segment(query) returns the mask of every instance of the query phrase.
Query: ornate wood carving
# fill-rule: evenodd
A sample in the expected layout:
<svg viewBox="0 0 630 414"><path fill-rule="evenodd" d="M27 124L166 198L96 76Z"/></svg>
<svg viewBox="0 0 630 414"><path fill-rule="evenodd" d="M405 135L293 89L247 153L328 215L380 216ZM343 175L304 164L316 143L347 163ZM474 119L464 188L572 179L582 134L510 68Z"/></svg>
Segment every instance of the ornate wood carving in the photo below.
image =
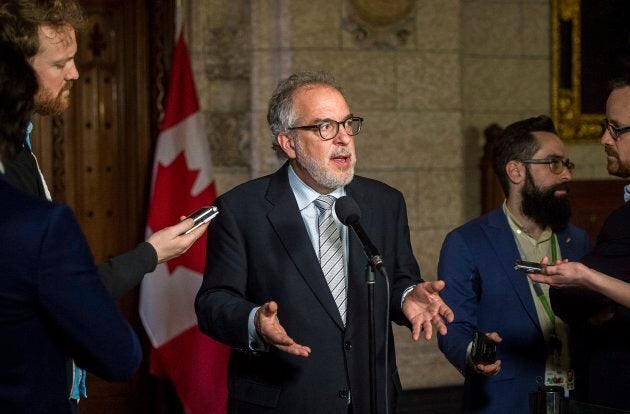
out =
<svg viewBox="0 0 630 414"><path fill-rule="evenodd" d="M56 200L64 201L66 197L65 186L65 166L64 162L65 158L64 153L65 153L64 138L64 121L62 117L56 116L52 120L52 128L51 132L52 138L52 149L53 147L52 162L53 171L52 180L52 188L50 189Z"/></svg>
<svg viewBox="0 0 630 414"><path fill-rule="evenodd" d="M164 48L172 49L172 32L174 0L82 0L82 4L88 14L89 22L87 29L78 35L77 63L80 77L73 87L71 106L61 118L43 119L36 124L36 148L40 148L43 167L55 198L72 206L98 262L134 247L144 236L154 140L157 134L158 105L162 102L163 79L164 67ZM159 412L166 407L173 412L182 412L168 385L149 377L145 365L130 382L115 384L107 383L92 376L88 377L89 398L81 402L81 413L115 412L120 413ZM138 332L142 332L137 312L138 307L137 292L131 292L119 301L120 308Z"/></svg>
<svg viewBox="0 0 630 414"><path fill-rule="evenodd" d="M415 25L415 12L416 2L412 0L345 0L344 5L344 29L350 33L356 46L360 47L395 48L402 48L410 46L414 39Z"/></svg>

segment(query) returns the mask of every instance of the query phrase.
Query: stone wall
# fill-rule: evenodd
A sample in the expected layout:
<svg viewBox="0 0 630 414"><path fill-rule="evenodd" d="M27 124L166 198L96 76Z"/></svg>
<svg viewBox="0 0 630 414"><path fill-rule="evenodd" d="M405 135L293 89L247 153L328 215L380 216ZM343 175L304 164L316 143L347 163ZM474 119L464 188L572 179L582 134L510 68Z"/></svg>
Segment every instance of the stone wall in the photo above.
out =
<svg viewBox="0 0 630 414"><path fill-rule="evenodd" d="M220 194L242 181L274 171L279 163L272 151L266 120L267 102L277 81L299 70L326 70L332 72L344 89L353 112L365 118L364 130L356 140L358 158L357 173L381 180L403 191L407 202L413 247L425 279L435 279L439 249L447 232L480 213L479 162L483 143L481 131L493 121L505 126L518 119L550 112L550 5L548 0L444 0L388 1L381 15L395 20L386 22L360 12L363 4L378 8L378 2L350 0L186 0L189 44L200 98L208 122L213 161ZM435 341L412 343L408 329L395 329L400 373L405 388L432 387L462 383L462 378L438 351ZM569 145L569 154L580 165L574 176L581 178L605 177L605 160L598 145Z"/></svg>

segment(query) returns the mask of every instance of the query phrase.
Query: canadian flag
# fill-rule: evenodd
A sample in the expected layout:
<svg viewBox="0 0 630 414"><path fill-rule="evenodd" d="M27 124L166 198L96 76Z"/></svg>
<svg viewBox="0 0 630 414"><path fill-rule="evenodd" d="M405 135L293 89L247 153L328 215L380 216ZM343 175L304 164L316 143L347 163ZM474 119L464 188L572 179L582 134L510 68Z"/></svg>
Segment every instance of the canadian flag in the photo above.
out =
<svg viewBox="0 0 630 414"><path fill-rule="evenodd" d="M153 273L145 276L141 285L140 304L140 317L152 344L150 371L155 375L168 378L172 381L186 412L190 414L203 414L225 413L227 409L227 365L230 349L199 332L194 308L194 300L201 283L205 261L206 238L205 234L184 255L159 265ZM170 80L165 106L165 115L157 142L150 204L147 227L147 235L177 222L180 216L188 214L202 206L213 204L216 195L206 131L198 101L187 48L181 30L173 54Z"/></svg>

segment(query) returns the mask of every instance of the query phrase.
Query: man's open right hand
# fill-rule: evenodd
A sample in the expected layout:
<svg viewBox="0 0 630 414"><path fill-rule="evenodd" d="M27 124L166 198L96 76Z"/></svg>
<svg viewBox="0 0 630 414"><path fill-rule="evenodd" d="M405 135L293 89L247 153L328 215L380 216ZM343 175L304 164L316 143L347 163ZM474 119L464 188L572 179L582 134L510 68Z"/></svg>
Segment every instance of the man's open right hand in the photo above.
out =
<svg viewBox="0 0 630 414"><path fill-rule="evenodd" d="M283 351L297 356L308 357L311 351L309 347L302 345L296 343L292 338L288 336L285 330L278 320L277 315L278 306L276 302L270 301L261 306L257 311L254 318L254 325L257 332L267 344L274 346Z"/></svg>

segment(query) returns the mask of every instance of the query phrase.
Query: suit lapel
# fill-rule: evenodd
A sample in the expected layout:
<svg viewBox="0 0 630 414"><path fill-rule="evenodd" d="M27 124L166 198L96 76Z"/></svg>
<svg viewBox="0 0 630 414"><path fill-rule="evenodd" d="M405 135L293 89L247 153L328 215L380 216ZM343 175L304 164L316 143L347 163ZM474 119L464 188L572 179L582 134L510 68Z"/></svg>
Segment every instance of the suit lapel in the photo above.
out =
<svg viewBox="0 0 630 414"><path fill-rule="evenodd" d="M323 307L339 327L343 330L343 324L337 307L326 281L308 235L294 195L289 185L287 171L287 163L286 165L273 175L270 182L267 198L272 205L267 217L282 243L287 253L305 282L320 302Z"/></svg>
<svg viewBox="0 0 630 414"><path fill-rule="evenodd" d="M501 207L488 215L487 225L483 227L485 233L494 249L502 269L500 276L507 278L508 284L512 286L515 291L532 322L540 329L540 325L533 300L527 277L521 272L514 270L515 260L520 258L520 254L516 245L515 240L504 213Z"/></svg>
<svg viewBox="0 0 630 414"><path fill-rule="evenodd" d="M576 251L576 243L566 230L556 234L560 251L561 258L566 259L572 260L577 260L581 258L581 253Z"/></svg>

